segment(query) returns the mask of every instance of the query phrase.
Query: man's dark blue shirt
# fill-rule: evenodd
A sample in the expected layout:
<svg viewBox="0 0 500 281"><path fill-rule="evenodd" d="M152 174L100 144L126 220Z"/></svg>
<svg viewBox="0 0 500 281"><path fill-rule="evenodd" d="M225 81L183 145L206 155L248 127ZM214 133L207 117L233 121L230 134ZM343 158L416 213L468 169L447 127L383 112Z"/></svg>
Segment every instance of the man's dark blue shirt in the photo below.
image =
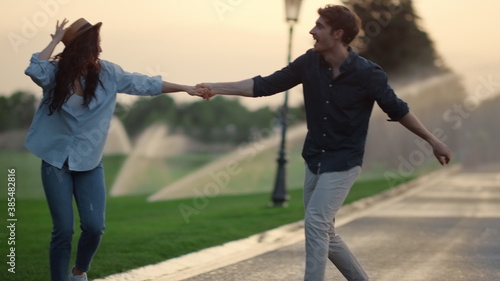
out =
<svg viewBox="0 0 500 281"><path fill-rule="evenodd" d="M391 121L398 121L409 112L408 105L396 96L392 88L388 85L386 73L376 64L358 55L349 47L349 56L340 68L340 73L334 80L332 69L329 64L325 62L322 56L309 50L286 67L266 77L257 76L253 78L254 84L253 92L255 97L274 95L302 83L308 130L303 149L302 154L311 172L318 173L348 170L353 167L362 165L365 145L370 116L375 102L389 116Z"/></svg>

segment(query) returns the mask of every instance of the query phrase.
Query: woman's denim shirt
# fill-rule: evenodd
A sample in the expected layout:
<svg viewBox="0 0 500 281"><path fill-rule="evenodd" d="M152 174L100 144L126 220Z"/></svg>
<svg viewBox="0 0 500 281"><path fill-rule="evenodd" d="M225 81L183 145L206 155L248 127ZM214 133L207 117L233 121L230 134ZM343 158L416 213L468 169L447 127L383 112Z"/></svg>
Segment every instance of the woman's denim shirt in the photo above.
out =
<svg viewBox="0 0 500 281"><path fill-rule="evenodd" d="M47 101L50 97L55 87L55 78L57 70L57 62L51 62L47 60L38 60L39 53L34 53L31 58L30 63L25 72L33 81L43 89L43 97L35 114L25 142L25 147L34 154L53 166L61 168L67 160L70 171L87 171L93 169L100 163L110 124L115 108L117 93L124 93L133 95L150 96L162 94L162 80L160 76L151 77L136 73L125 72L120 66L105 60L100 61L101 68L99 77L103 85L98 84L95 93L95 97L91 100L85 113L77 114L72 107L65 103L60 110L50 115ZM84 78L80 82L85 85Z"/></svg>

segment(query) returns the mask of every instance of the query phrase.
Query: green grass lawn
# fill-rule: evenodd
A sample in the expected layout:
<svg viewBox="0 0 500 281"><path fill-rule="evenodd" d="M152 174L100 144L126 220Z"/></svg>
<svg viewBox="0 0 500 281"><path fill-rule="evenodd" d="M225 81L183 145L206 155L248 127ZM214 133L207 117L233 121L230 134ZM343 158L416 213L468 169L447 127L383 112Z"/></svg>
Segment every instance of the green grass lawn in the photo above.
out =
<svg viewBox="0 0 500 281"><path fill-rule="evenodd" d="M44 196L43 188L41 186L41 176L40 172L41 166L41 160L29 152L27 151L16 151L4 150L0 152L0 172L6 177L7 173L7 169L16 169L16 196L24 198L43 198ZM0 192L0 198L6 198L6 192Z"/></svg>
<svg viewBox="0 0 500 281"><path fill-rule="evenodd" d="M264 193L241 195L221 195L207 200L204 208L196 209L198 213L189 217L189 224L181 214L179 206L195 207L193 199L174 200L148 203L145 196L108 198L106 230L101 246L94 260L90 276L96 278L154 263L202 249L245 237L289 223L301 220L303 216L302 189L295 188L289 190L290 198L288 208L269 208L270 192ZM4 265L0 274L0 280L49 280L48 247L50 239L51 223L49 211L44 199L23 199L17 201L16 210L17 214L16 231L16 274L8 273L5 268L7 256L5 217L7 203L3 198L0 202L0 221L2 231L0 235L0 262ZM358 181L353 187L347 199L346 204L389 188L384 178ZM75 233L79 234L79 229L75 225ZM76 238L80 235L75 235L74 245L76 246Z"/></svg>

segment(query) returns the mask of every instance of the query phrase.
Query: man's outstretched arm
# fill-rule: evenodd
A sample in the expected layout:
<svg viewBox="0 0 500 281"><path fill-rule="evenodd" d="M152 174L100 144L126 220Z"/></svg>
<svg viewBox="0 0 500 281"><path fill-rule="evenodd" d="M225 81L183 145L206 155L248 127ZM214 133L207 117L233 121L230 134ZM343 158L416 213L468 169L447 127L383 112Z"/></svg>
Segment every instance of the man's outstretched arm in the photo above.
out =
<svg viewBox="0 0 500 281"><path fill-rule="evenodd" d="M399 121L403 126L416 135L420 137L426 141L430 144L433 150L435 156L442 166L443 165L448 164L451 158L451 153L447 145L440 141L439 139L429 132L416 116L413 113L409 112L402 118Z"/></svg>
<svg viewBox="0 0 500 281"><path fill-rule="evenodd" d="M234 82L212 83L202 83L197 85L196 88L199 92L203 94L204 98L210 98L215 95L231 95L249 97L253 97L253 89L254 83L253 79L245 79L245 80Z"/></svg>

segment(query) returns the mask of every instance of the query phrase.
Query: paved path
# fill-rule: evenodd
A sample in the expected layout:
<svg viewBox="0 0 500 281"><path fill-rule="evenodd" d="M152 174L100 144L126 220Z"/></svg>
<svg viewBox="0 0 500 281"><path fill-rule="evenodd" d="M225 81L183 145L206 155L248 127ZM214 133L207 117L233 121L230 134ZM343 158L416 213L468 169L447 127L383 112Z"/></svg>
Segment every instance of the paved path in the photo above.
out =
<svg viewBox="0 0 500 281"><path fill-rule="evenodd" d="M478 281L500 281L500 167L467 171L455 167L444 170L388 193L343 208L338 221L338 229L373 281L453 281L457 280ZM165 281L169 280L204 281L240 280L244 281L280 280L287 281L302 280L304 268L304 251L303 230L300 222L246 239L120 275L118 279L105 280L146 280ZM331 263L327 269L327 280L345 280Z"/></svg>

